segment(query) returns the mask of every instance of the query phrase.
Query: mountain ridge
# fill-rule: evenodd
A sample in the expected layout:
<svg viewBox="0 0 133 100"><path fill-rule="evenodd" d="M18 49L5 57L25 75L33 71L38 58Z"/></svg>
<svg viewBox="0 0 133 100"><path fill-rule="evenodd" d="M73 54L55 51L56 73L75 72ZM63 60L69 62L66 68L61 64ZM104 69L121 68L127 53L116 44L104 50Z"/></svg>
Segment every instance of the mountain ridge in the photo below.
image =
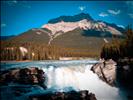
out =
<svg viewBox="0 0 133 100"><path fill-rule="evenodd" d="M62 16L49 20L48 23L53 23L51 24L63 21L66 22L74 22L82 20L82 19L93 20L93 19L89 14L85 13L81 13L71 16Z"/></svg>

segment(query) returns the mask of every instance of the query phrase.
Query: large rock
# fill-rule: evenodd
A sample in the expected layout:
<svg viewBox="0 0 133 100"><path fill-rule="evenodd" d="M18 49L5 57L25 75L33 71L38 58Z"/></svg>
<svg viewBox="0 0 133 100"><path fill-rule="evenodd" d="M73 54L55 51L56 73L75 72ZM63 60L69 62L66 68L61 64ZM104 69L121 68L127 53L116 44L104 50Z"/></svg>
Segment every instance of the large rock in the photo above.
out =
<svg viewBox="0 0 133 100"><path fill-rule="evenodd" d="M14 68L9 70L3 71L0 72L0 85L5 85L11 83L27 84L32 84L30 85L34 84L37 84L42 86L45 87L44 84L43 86L45 80L45 76L43 70L42 70L38 68L33 67L31 68L16 68L16 69Z"/></svg>
<svg viewBox="0 0 133 100"><path fill-rule="evenodd" d="M117 70L117 80L121 85L125 87L130 88L132 87L133 89L133 59L126 58L124 59L119 59L117 62L117 67L118 65Z"/></svg>
<svg viewBox="0 0 133 100"><path fill-rule="evenodd" d="M96 100L96 98L94 94L93 93L89 93L89 91L85 90L84 91L80 91L76 92L78 91L63 92L48 93L42 94L32 95L30 96L30 100Z"/></svg>
<svg viewBox="0 0 133 100"><path fill-rule="evenodd" d="M116 77L116 62L114 62L114 61L110 59L111 60L105 61L101 61L101 63L98 63L92 66L91 70L98 75L98 77L110 85L113 86L115 85Z"/></svg>

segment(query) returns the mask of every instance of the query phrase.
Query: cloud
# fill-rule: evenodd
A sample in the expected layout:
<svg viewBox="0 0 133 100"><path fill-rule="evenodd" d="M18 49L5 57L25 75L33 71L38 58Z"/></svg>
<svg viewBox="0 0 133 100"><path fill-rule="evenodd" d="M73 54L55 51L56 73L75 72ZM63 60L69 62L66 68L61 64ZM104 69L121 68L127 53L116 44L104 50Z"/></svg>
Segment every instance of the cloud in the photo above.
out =
<svg viewBox="0 0 133 100"><path fill-rule="evenodd" d="M16 4L17 3L19 2L16 0L11 1Z"/></svg>
<svg viewBox="0 0 133 100"><path fill-rule="evenodd" d="M10 6L14 6L19 5L21 7L27 8L31 8L31 6L27 4L29 3L26 1L20 1L14 0L12 1L8 1L4 2L6 3Z"/></svg>
<svg viewBox="0 0 133 100"><path fill-rule="evenodd" d="M125 28L123 25L117 25L118 27Z"/></svg>
<svg viewBox="0 0 133 100"><path fill-rule="evenodd" d="M116 10L110 10L112 9L108 10L108 13L115 15L121 14L119 13L122 11L118 10L114 11Z"/></svg>
<svg viewBox="0 0 133 100"><path fill-rule="evenodd" d="M102 12L98 15L102 17L107 17L109 15L107 13L103 12Z"/></svg>
<svg viewBox="0 0 133 100"><path fill-rule="evenodd" d="M6 27L6 25L7 24L3 23L2 22L1 27Z"/></svg>
<svg viewBox="0 0 133 100"><path fill-rule="evenodd" d="M82 11L86 9L86 7L84 6L79 6L79 9Z"/></svg>
<svg viewBox="0 0 133 100"><path fill-rule="evenodd" d="M15 5L19 2L16 0L12 0L14 1L5 1L8 5L13 6L11 5Z"/></svg>
<svg viewBox="0 0 133 100"><path fill-rule="evenodd" d="M103 12L100 13L99 16L104 17L106 17L110 15L110 14L115 15L121 14L119 13L122 11L118 10L114 10L111 9L107 10L107 13Z"/></svg>
<svg viewBox="0 0 133 100"><path fill-rule="evenodd" d="M133 18L133 13L130 13L128 14L130 18Z"/></svg>

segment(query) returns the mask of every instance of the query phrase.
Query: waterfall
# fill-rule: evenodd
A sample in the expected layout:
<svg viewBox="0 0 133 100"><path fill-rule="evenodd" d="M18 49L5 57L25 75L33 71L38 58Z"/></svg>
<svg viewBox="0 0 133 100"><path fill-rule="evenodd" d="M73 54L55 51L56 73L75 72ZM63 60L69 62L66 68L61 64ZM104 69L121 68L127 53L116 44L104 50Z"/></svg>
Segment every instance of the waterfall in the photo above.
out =
<svg viewBox="0 0 133 100"><path fill-rule="evenodd" d="M125 97L122 97L121 94L122 94L119 88L109 86L108 84L99 79L97 75L93 73L90 69L92 65L93 64L89 64L87 65L82 65L72 66L74 65L69 66L65 66L55 67L51 65L48 67L43 68L43 69L45 72L47 77L47 81L46 84L48 88L55 88L59 90L63 90L64 88L68 88L70 87L76 90L89 90L91 92L95 93L95 94L98 99L99 100L125 100Z"/></svg>
<svg viewBox="0 0 133 100"><path fill-rule="evenodd" d="M46 90L40 89L37 91L37 89L33 90L31 93L37 92L37 93L50 91L69 91L74 89L75 90L88 90L93 93L94 93L97 99L100 100L127 100L126 97L127 94L119 87L113 87L104 82L94 73L90 70L93 64L98 63L98 61L96 60L72 60L68 61L44 61L22 62L15 62L1 63L1 69L3 70L13 68L34 67L32 66L42 68L44 71L46 76L46 80L45 84L47 87L47 89ZM8 90L7 92L9 92Z"/></svg>

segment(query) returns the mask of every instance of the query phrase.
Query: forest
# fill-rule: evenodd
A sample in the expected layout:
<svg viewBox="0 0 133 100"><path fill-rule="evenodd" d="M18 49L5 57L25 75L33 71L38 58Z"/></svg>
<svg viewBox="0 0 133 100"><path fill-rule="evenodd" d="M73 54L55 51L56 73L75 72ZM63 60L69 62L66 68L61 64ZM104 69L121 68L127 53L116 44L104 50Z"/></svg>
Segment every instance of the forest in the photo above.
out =
<svg viewBox="0 0 133 100"><path fill-rule="evenodd" d="M11 42L1 41L1 46L0 50L1 58L2 61L13 60L19 61L26 60L59 60L60 57L97 57L98 55L98 53L96 52L93 53L88 51L89 50L83 49L67 48L59 47L59 46L43 44L32 42L18 43L20 42ZM20 47L26 50L22 51L20 48Z"/></svg>
<svg viewBox="0 0 133 100"><path fill-rule="evenodd" d="M121 41L118 40L117 37L114 36L113 39L114 40L110 43L108 43L104 44L104 45L101 51L101 58L103 58L107 60L108 59L112 59L116 61L120 59L124 59L125 58L129 59L133 58L133 30L131 25L127 27L125 33L124 31L125 38Z"/></svg>

